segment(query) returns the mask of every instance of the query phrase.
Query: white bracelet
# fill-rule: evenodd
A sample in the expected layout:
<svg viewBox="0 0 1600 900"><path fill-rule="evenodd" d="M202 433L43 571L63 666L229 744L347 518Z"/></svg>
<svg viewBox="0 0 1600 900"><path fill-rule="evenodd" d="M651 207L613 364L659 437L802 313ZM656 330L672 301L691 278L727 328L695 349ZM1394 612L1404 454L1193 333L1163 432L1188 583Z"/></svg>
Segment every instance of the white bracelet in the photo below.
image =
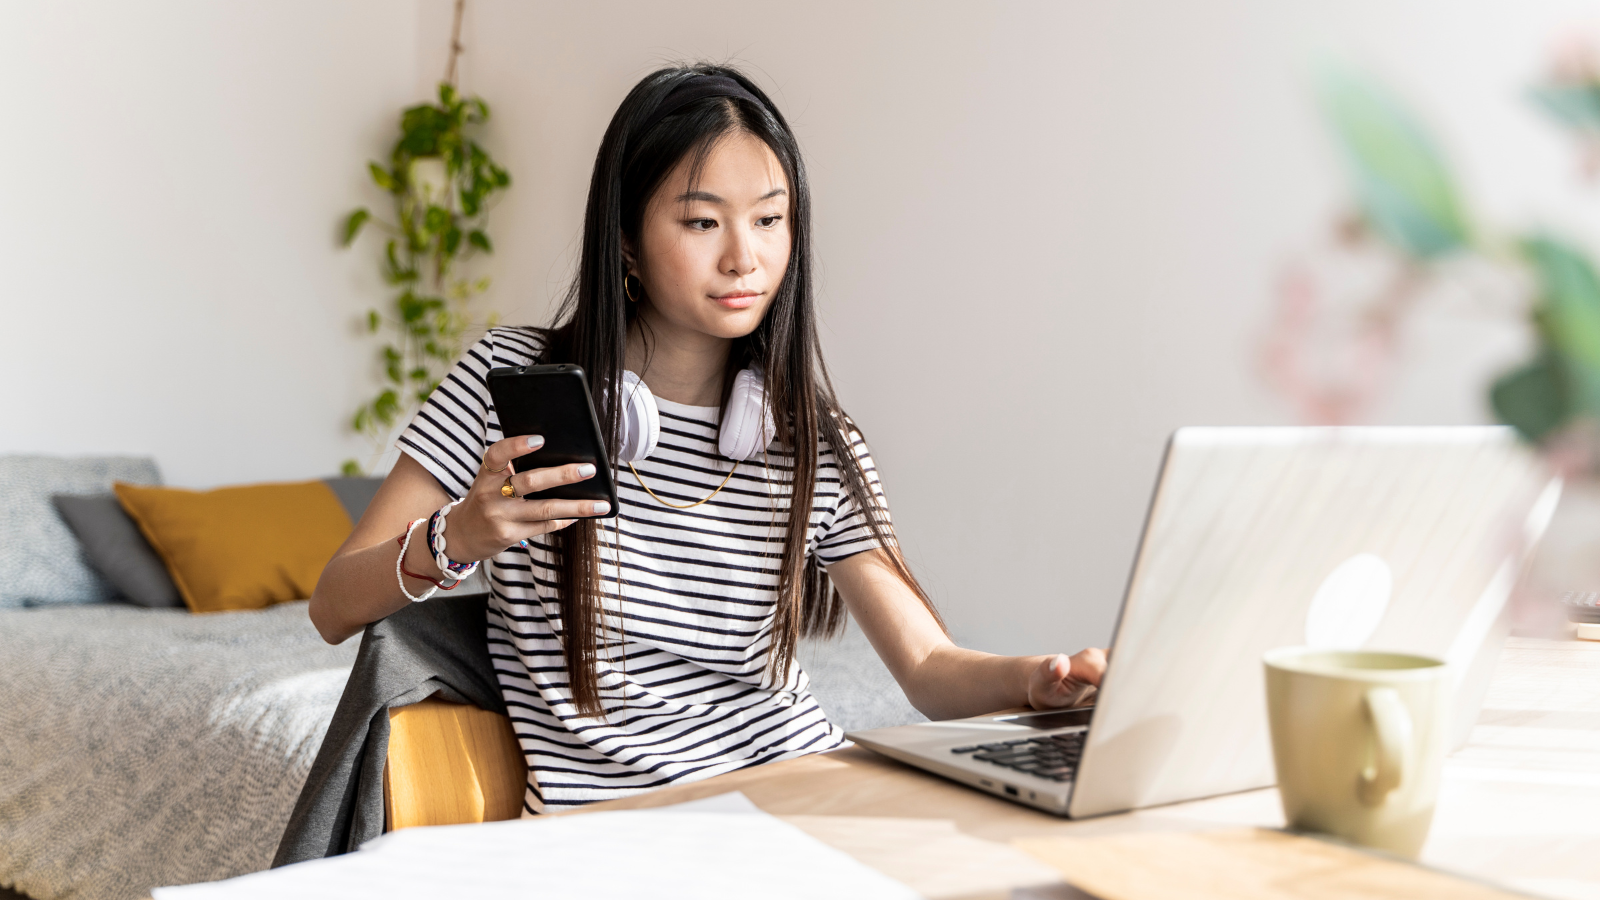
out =
<svg viewBox="0 0 1600 900"><path fill-rule="evenodd" d="M396 577L401 591L411 602L422 602L428 599L441 589L436 585L427 590L420 596L412 595L404 583L403 564L404 557L408 551L410 541L418 524L425 523L428 519L424 518L411 523L405 534L396 563Z"/></svg>
<svg viewBox="0 0 1600 900"><path fill-rule="evenodd" d="M438 521L434 536L437 542L435 557L436 565L446 580L457 582L464 580L476 571L481 561L476 561L459 571L452 570L452 562L446 554L447 544L445 531L449 512L462 501L458 500L446 504L438 512Z"/></svg>

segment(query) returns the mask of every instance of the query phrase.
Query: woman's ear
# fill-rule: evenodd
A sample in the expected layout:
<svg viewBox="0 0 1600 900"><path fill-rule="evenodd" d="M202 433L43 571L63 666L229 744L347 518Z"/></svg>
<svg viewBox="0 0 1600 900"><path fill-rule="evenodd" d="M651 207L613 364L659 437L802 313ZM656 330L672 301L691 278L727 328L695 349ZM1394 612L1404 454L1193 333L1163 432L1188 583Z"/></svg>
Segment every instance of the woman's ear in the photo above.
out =
<svg viewBox="0 0 1600 900"><path fill-rule="evenodd" d="M637 274L637 270L638 266L632 240L624 233L621 238L622 251L622 255L626 271Z"/></svg>

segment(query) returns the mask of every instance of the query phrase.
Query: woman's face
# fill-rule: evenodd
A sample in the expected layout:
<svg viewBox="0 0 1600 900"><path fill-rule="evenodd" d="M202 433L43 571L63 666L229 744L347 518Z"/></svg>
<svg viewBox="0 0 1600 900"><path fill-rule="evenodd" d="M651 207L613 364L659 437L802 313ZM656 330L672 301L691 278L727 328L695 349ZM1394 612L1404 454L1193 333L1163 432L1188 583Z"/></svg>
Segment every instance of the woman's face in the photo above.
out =
<svg viewBox="0 0 1600 900"><path fill-rule="evenodd" d="M665 178L645 209L636 251L629 254L630 269L643 283L642 313L654 331L728 339L746 336L757 328L784 277L791 249L788 184L778 159L762 140L740 131L719 139L706 160L698 182L691 191L687 159Z"/></svg>

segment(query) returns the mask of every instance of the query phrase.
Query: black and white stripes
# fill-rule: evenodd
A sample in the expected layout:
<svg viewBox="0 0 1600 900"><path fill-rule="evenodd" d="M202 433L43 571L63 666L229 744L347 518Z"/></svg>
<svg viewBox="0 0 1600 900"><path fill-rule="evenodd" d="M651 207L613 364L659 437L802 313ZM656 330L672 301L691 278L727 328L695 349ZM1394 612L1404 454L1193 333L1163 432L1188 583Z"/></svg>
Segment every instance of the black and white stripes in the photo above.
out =
<svg viewBox="0 0 1600 900"><path fill-rule="evenodd" d="M713 501L689 510L670 509L651 498L625 466L617 472L620 514L603 522L601 534L604 622L598 673L607 715L580 718L572 705L560 642L562 627L550 543L536 538L530 551L517 546L490 560L489 647L530 771L525 813L564 808L838 747L845 741L811 697L806 676L795 664L775 680L768 671L768 651L787 513L788 456L775 444L764 457L742 464ZM399 446L431 472L452 497L462 496L478 470L485 446L503 437L484 382L489 368L535 364L542 346L535 335L515 329L495 329L468 351L399 439ZM659 401L663 430L657 452L635 466L657 495L676 504L701 500L727 476L732 463L717 452L717 410ZM875 546L860 511L842 494L837 464L827 445L821 446L807 549L826 565ZM863 441L853 445L874 490L882 492Z"/></svg>

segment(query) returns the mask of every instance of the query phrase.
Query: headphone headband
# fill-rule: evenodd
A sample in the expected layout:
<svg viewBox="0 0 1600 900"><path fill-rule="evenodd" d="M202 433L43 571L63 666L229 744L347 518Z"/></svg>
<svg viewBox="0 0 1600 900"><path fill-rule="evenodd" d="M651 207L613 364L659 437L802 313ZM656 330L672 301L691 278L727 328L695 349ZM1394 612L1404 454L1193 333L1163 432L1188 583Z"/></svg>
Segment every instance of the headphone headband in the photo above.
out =
<svg viewBox="0 0 1600 900"><path fill-rule="evenodd" d="M721 75L695 75L685 79L668 93L634 134L635 139L642 138L664 118L692 103L710 97L727 97L747 100L759 107L766 108L763 102L733 78Z"/></svg>

